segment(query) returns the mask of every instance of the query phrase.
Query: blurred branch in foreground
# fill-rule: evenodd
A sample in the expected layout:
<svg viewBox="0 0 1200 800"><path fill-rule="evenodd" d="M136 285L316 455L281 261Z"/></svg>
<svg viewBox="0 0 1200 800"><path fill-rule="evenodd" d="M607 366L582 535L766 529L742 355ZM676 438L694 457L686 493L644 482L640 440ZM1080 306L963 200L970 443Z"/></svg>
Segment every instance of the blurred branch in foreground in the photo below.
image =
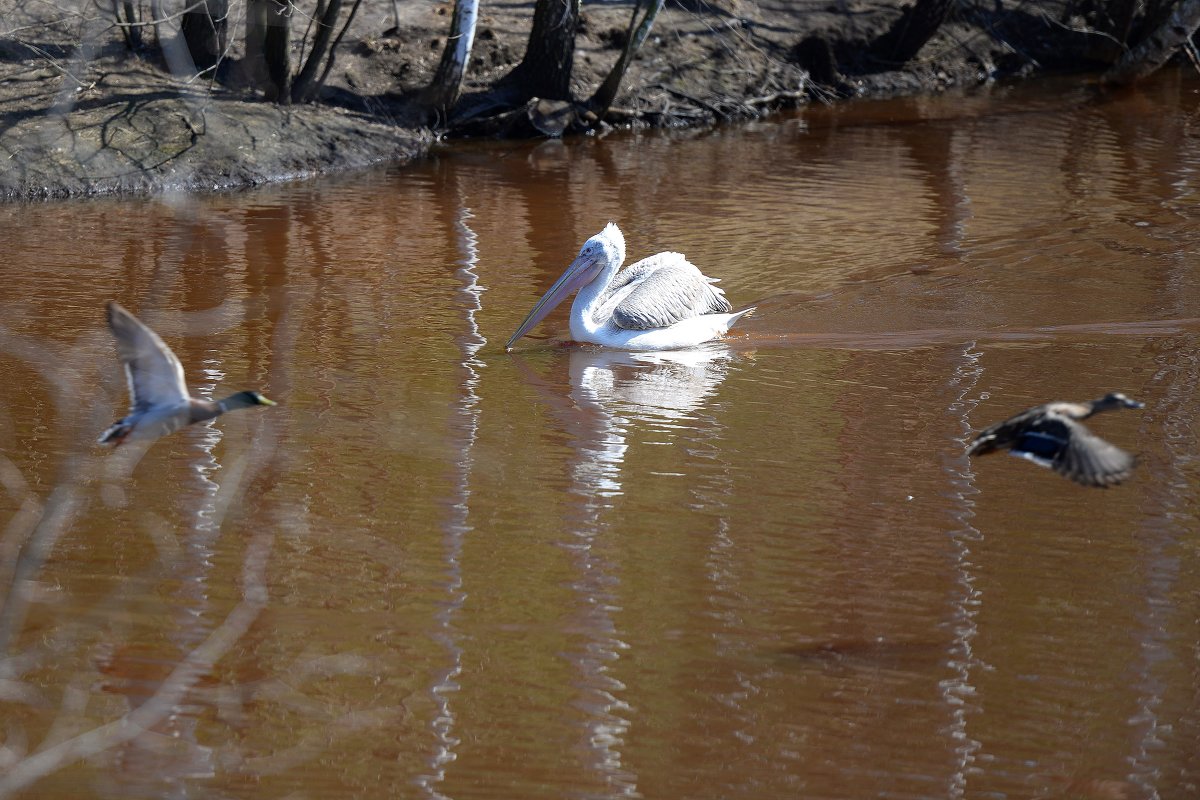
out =
<svg viewBox="0 0 1200 800"><path fill-rule="evenodd" d="M87 508L89 501L83 488L98 476L99 464L89 453L89 439L86 445L77 445L65 456L55 488L50 491L45 501L39 500L15 463L6 458L3 472L4 484L12 496L20 502L20 509L9 522L0 541L0 552L6 556L4 563L13 565L3 576L7 580L0 607L0 658L9 655L16 638L22 630L32 593L36 590L36 580L52 550L63 534ZM88 363L84 353L59 353L0 326L0 351L26 364L42 376L55 399L58 421L69 437L75 424L67 399L81 396L82 381L77 370L68 366ZM93 406L91 417L96 417L98 412L109 413L104 403Z"/></svg>
<svg viewBox="0 0 1200 800"><path fill-rule="evenodd" d="M186 655L147 701L120 718L20 759L0 778L0 797L5 797L28 787L38 780L64 767L112 748L151 730L175 711L187 694L243 636L265 606L268 598L265 574L275 534L273 528L265 526L255 530L246 547L242 571L242 599L205 641ZM247 482L247 470L252 474L265 466L275 448L265 434L257 435L251 449L253 455L244 457L229 468L218 499L214 523L219 526ZM58 514L44 516L51 531L61 533L78 512L77 485L65 490L60 486L56 491L74 492L69 499L76 501ZM29 558L27 569L18 572L18 579L31 580L30 573L39 565ZM12 635L11 625L20 620L19 615L10 616L6 613L7 632ZM47 507L56 508L53 496ZM63 500L56 504L60 507L71 501Z"/></svg>
<svg viewBox="0 0 1200 800"><path fill-rule="evenodd" d="M57 406L57 423L65 450L55 485L41 501L15 461L7 456L0 460L0 482L19 506L4 530L0 551L13 566L1 574L0 599L0 700L32 707L51 707L44 691L22 677L47 661L43 650L56 648L39 637L22 650L28 610L40 600L44 570L58 542L83 518L96 499L98 482L100 498L123 505L123 486L131 482L134 469L153 442L98 456L93 448L94 431L112 411L93 387L98 386L96 337L87 336L82 343L61 353L0 326L0 352L27 365L43 377ZM58 770L140 737L177 713L186 696L242 638L268 602L266 570L280 518L272 524L254 526L242 557L241 600L200 644L184 654L148 698L118 718L75 735L68 735L86 711L92 680L70 681L61 690L61 708L38 745L31 745L29 732L15 721L5 731L5 745L0 751L0 797L12 796ZM218 529L230 518L255 475L275 460L279 427L266 420L249 443L248 453L226 468L212 510L211 523ZM55 623L50 638L57 641L74 620ZM100 396L81 412L76 399Z"/></svg>

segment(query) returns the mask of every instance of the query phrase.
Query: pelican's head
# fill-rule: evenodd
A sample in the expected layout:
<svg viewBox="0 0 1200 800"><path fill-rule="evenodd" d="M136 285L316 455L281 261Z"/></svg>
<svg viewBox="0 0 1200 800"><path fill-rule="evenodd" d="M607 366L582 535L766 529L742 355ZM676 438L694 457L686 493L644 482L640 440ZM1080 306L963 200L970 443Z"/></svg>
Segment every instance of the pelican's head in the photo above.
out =
<svg viewBox="0 0 1200 800"><path fill-rule="evenodd" d="M625 244L623 234L615 223L609 222L602 231L588 239L584 244L575 260L564 273L564 277L571 275L579 269L594 273L590 279L580 284L581 286L591 282L604 268L610 266L619 267L625 258Z"/></svg>
<svg viewBox="0 0 1200 800"><path fill-rule="evenodd" d="M1120 392L1110 392L1102 398L1094 403L1094 411L1105 410L1113 408L1128 408L1139 409L1144 407L1143 403L1132 399Z"/></svg>
<svg viewBox="0 0 1200 800"><path fill-rule="evenodd" d="M581 288L590 284L603 274L606 269L616 270L624 260L625 250L624 238L617 225L610 222L601 232L591 237L585 242L576 258L561 276L535 305L506 344L506 349L511 349L512 345L529 331L567 297Z"/></svg>
<svg viewBox="0 0 1200 800"><path fill-rule="evenodd" d="M589 239L581 250L581 257L587 247L594 244L602 248L605 258L611 263L615 263L619 266L625 260L625 242L622 232L615 223L609 222L602 231Z"/></svg>

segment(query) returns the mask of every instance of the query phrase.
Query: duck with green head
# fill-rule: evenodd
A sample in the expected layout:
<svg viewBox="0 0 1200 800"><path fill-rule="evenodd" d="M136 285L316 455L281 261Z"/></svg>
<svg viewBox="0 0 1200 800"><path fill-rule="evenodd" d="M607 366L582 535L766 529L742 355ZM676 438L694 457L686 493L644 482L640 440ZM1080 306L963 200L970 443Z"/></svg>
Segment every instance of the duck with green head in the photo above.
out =
<svg viewBox="0 0 1200 800"><path fill-rule="evenodd" d="M1092 433L1082 422L1097 413L1113 409L1142 409L1144 405L1119 392L1111 392L1100 398L1082 403L1052 402L1031 408L981 431L967 447L967 455L980 456L1002 450L1049 468L1082 485L1103 488L1121 483L1132 474L1136 461L1134 456Z"/></svg>
<svg viewBox="0 0 1200 800"><path fill-rule="evenodd" d="M126 373L130 397L130 412L104 431L98 442L119 445L129 438L153 438L168 434L190 424L215 418L228 411L255 406L275 406L275 402L254 391L243 391L218 401L192 397L187 389L181 362L157 334L116 302L108 302L107 307L107 321L117 342L118 352Z"/></svg>

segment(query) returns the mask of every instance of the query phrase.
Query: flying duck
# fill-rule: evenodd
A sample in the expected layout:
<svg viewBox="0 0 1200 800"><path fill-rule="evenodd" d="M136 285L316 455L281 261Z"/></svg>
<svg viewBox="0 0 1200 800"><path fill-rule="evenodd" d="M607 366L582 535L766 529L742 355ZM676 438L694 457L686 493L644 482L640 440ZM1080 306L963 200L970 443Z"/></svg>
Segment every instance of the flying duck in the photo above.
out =
<svg viewBox="0 0 1200 800"><path fill-rule="evenodd" d="M189 424L211 419L232 410L262 405L275 406L275 402L254 391L243 391L219 401L191 397L185 383L183 368L176 356L157 334L116 302L108 302L107 307L107 322L117 342L118 353L125 369L130 397L130 412L104 431L98 441L118 445L129 438L151 438L169 434Z"/></svg>
<svg viewBox="0 0 1200 800"><path fill-rule="evenodd" d="M1135 401L1120 392L1112 392L1098 399L1081 403L1053 402L1034 407L983 430L968 446L967 453L972 456L983 455L1002 449L1008 449L1011 454L1050 468L1081 485L1105 488L1119 483L1130 476L1136 461L1134 456L1091 433L1081 422L1099 412L1117 408L1143 408L1143 403Z"/></svg>

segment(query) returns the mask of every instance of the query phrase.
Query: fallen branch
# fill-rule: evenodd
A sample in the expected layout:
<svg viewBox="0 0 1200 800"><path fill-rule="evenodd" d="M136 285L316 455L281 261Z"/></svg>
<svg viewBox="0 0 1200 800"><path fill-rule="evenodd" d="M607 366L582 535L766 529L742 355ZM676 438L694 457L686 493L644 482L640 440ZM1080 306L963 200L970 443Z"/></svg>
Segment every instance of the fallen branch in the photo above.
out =
<svg viewBox="0 0 1200 800"><path fill-rule="evenodd" d="M692 103L699 107L709 111L722 119L727 120L730 118L728 114L717 107L705 101L673 88L669 87L661 87L667 92L679 98Z"/></svg>
<svg viewBox="0 0 1200 800"><path fill-rule="evenodd" d="M808 95L807 90L798 90L796 91L780 91L758 97L751 98L741 101L745 105L756 107L772 107L784 104L799 104L806 100Z"/></svg>

